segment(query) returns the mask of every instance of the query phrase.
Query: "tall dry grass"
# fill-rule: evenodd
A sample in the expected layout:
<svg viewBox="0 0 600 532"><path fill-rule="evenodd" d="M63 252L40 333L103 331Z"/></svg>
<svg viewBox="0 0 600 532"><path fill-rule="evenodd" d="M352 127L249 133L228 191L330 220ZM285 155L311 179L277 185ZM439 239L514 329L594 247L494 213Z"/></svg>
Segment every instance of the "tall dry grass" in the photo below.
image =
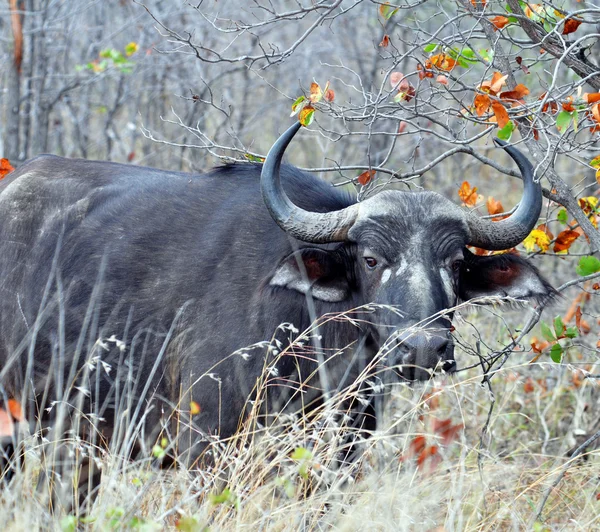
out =
<svg viewBox="0 0 600 532"><path fill-rule="evenodd" d="M523 313L508 313L493 308L475 313L465 307L457 320L456 341L459 366L472 368L422 383L392 385L379 412L378 429L369 437L351 426L345 410L349 393L359 394L357 386L337 392L307 416L287 411L265 426L259 418L249 419L234 438L213 443L214 464L195 470L157 468L157 456L176 453L176 436L167 434L135 460L127 458L139 425L116 445L97 437L92 445L70 431L62 435L58 447L37 429L24 437L24 459L10 482L5 478L0 500L0 519L4 530L322 530L332 528L343 530L590 530L600 527L600 481L597 452L592 448L574 462L548 497L540 519L536 519L540 504L568 460L567 453L598 427L598 384L595 378L585 378L600 372L590 349L595 340L575 339L562 364L552 363L547 355L531 365L532 353L515 351L487 385L483 385L479 357L497 353L517 335L525 320ZM77 464L90 458L102 471L102 482L83 508L53 506L45 488L51 481L72 495ZM62 478L39 477L54 460L66 460ZM351 445L361 448L353 460L344 460Z"/></svg>

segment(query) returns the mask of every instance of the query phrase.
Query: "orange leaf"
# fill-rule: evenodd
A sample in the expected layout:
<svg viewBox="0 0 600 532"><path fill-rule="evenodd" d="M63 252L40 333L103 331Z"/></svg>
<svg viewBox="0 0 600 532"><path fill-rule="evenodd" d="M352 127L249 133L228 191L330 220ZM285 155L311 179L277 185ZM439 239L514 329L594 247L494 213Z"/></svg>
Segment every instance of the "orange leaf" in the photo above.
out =
<svg viewBox="0 0 600 532"><path fill-rule="evenodd" d="M316 103L320 101L322 97L323 94L321 88L318 83L314 82L312 82L310 88L310 92L309 99L312 103Z"/></svg>
<svg viewBox="0 0 600 532"><path fill-rule="evenodd" d="M478 116L484 115L488 110L491 104L491 100L487 94L478 94L475 96L474 103L475 109Z"/></svg>
<svg viewBox="0 0 600 532"><path fill-rule="evenodd" d="M24 419L23 411L20 402L14 399L8 399L8 405L9 411L13 418L17 421L23 421Z"/></svg>
<svg viewBox="0 0 600 532"><path fill-rule="evenodd" d="M528 377L525 382L523 386L523 389L524 393L532 393L535 389L535 384L534 380L530 377Z"/></svg>
<svg viewBox="0 0 600 532"><path fill-rule="evenodd" d="M438 75L436 78L436 82L444 85L448 85L448 79L446 76L442 75Z"/></svg>
<svg viewBox="0 0 600 532"><path fill-rule="evenodd" d="M488 198L486 203L488 212L491 215L500 214L504 212L504 209L500 201L497 200L490 196ZM498 221L504 219L508 217L508 215L503 216L499 216L492 218L492 221Z"/></svg>
<svg viewBox="0 0 600 532"><path fill-rule="evenodd" d="M432 78L434 74L430 71L428 69L431 65L430 61L428 60L427 59L426 64L424 69L419 63L417 66L418 75L420 80L422 80L427 77L428 78Z"/></svg>
<svg viewBox="0 0 600 532"><path fill-rule="evenodd" d="M423 467L425 460L430 457L434 457L438 452L438 447L434 445L431 445L422 450L417 459L417 465L419 468Z"/></svg>
<svg viewBox="0 0 600 532"><path fill-rule="evenodd" d="M575 240L580 236L578 232L567 229L558 234L557 238L554 245L553 250L554 252L559 253L566 252L570 247Z"/></svg>
<svg viewBox="0 0 600 532"><path fill-rule="evenodd" d="M497 121L499 128L502 129L510 120L509 116L505 107L499 102L492 102L491 106Z"/></svg>
<svg viewBox="0 0 600 532"><path fill-rule="evenodd" d="M518 84L514 90L509 91L505 91L500 94L500 98L502 99L519 100L530 93L529 89L523 84Z"/></svg>
<svg viewBox="0 0 600 532"><path fill-rule="evenodd" d="M456 66L457 62L453 58L446 54L443 53L432 56L429 60L431 64L440 70L446 71L448 72L452 70Z"/></svg>
<svg viewBox="0 0 600 532"><path fill-rule="evenodd" d="M508 18L509 17L501 16L500 15L491 19L491 23L495 26L495 30L493 31L496 31L505 27L510 22Z"/></svg>
<svg viewBox="0 0 600 532"><path fill-rule="evenodd" d="M581 322L582 314L581 307L579 306L577 306L576 313L575 312L576 325L577 329L581 332Z"/></svg>
<svg viewBox="0 0 600 532"><path fill-rule="evenodd" d="M573 96L568 96L564 103L561 104L564 110L568 112L571 112L575 110L573 103L574 99Z"/></svg>
<svg viewBox="0 0 600 532"><path fill-rule="evenodd" d="M506 82L508 75L503 75L499 72L495 72L492 77L490 85L490 90L493 94L497 94Z"/></svg>
<svg viewBox="0 0 600 532"><path fill-rule="evenodd" d="M375 170L366 170L366 171L360 174L357 178L358 182L362 185L364 186L368 184L372 179L375 176L376 172Z"/></svg>
<svg viewBox="0 0 600 532"><path fill-rule="evenodd" d="M192 415L196 415L200 413L201 412L201 408L199 404L197 402L193 401L191 401L190 404L190 414Z"/></svg>
<svg viewBox="0 0 600 532"><path fill-rule="evenodd" d="M331 89L327 89L324 94L324 97L327 102L333 102L335 97L335 94L333 90Z"/></svg>
<svg viewBox="0 0 600 532"><path fill-rule="evenodd" d="M426 438L422 435L417 435L410 443L407 452L401 459L402 460L416 456L424 450L426 446Z"/></svg>
<svg viewBox="0 0 600 532"><path fill-rule="evenodd" d="M597 103L593 105L591 110L592 114L593 119L600 123L600 104L598 103Z"/></svg>
<svg viewBox="0 0 600 532"><path fill-rule="evenodd" d="M0 179L4 178L6 175L14 170L14 167L10 164L9 160L5 158L1 158L0 161Z"/></svg>
<svg viewBox="0 0 600 532"><path fill-rule="evenodd" d="M11 415L3 409L0 409L0 437L12 437L14 434L14 422Z"/></svg>
<svg viewBox="0 0 600 532"><path fill-rule="evenodd" d="M578 28L581 25L582 21L578 19L571 18L566 21L563 27L562 35L566 35L575 32Z"/></svg>
<svg viewBox="0 0 600 532"><path fill-rule="evenodd" d="M584 101L589 104L600 102L600 93L584 93L583 96Z"/></svg>
<svg viewBox="0 0 600 532"><path fill-rule="evenodd" d="M477 191L477 187L471 187L468 181L464 181L458 191L458 194L460 198L465 205L470 207L474 207L477 202L478 198Z"/></svg>
<svg viewBox="0 0 600 532"><path fill-rule="evenodd" d="M390 41L389 35L385 34L382 39L382 40L379 44L380 47L386 47L389 45L389 41Z"/></svg>
<svg viewBox="0 0 600 532"><path fill-rule="evenodd" d="M445 420L433 419L432 430L440 436L442 444L445 446L449 445L453 440L455 440L458 434L464 427L462 424L453 425L451 418Z"/></svg>

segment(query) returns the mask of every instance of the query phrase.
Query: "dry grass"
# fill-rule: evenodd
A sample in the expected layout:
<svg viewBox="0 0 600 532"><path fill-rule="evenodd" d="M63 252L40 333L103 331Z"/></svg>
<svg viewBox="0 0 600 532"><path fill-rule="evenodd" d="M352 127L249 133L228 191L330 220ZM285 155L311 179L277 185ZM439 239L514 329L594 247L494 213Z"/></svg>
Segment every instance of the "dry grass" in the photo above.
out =
<svg viewBox="0 0 600 532"><path fill-rule="evenodd" d="M531 355L513 354L508 364L491 380L495 401L486 436L480 441L493 398L477 369L413 386L397 385L388 400L378 431L364 443L361 458L350 464L341 464L339 459L348 437L335 397L308 419L286 414L268 429L251 423L234 440L215 446L215 466L201 471L161 470L153 467L151 451L146 459L130 463L116 452L96 453L77 440L71 444L76 453L93 453L103 468L103 481L88 515L60 510L50 513L47 500L36 491L36 477L40 467L39 440L28 439L25 467L1 493L0 518L5 530L74 530L78 527L99 530L235 530L320 530L330 528L345 530L589 530L600 526L598 458L594 450L574 463L547 501L540 524L534 521L541 499L566 462L566 452L576 445L578 435L593 429L597 423L598 386L595 379L581 379L577 347L569 352L572 364L556 365L546 358L534 365L528 364ZM501 332L501 319L486 313L464 322L457 332L466 342L473 330L487 334L492 348L506 344L508 331ZM418 463L419 448L415 450L415 441L425 442L425 448L437 447L437 454ZM451 420L450 427L463 426L445 440L438 420ZM457 354L462 366L469 364L469 353Z"/></svg>

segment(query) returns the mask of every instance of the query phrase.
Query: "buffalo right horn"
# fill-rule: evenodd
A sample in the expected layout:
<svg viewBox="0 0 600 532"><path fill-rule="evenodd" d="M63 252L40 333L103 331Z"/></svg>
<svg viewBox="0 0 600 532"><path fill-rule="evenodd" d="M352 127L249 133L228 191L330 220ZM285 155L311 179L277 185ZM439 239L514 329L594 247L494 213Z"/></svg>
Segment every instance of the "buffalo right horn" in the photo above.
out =
<svg viewBox="0 0 600 532"><path fill-rule="evenodd" d="M517 164L520 170L524 186L523 196L515 212L509 218L496 222L473 215L469 216L467 220L471 234L469 244L478 247L488 250L503 250L511 248L522 242L529 234L535 226L540 214L542 206L542 185L534 180L534 172L532 164L520 151L500 140L494 139L497 145L503 148Z"/></svg>
<svg viewBox="0 0 600 532"><path fill-rule="evenodd" d="M342 242L347 240L348 232L356 220L358 213L358 204L353 205L341 210L323 213L318 213L304 210L293 204L284 190L280 178L280 167L284 152L290 142L301 126L300 122L296 122L284 132L271 148L263 165L261 176L261 188L264 201L273 219L288 234L302 241L314 243Z"/></svg>

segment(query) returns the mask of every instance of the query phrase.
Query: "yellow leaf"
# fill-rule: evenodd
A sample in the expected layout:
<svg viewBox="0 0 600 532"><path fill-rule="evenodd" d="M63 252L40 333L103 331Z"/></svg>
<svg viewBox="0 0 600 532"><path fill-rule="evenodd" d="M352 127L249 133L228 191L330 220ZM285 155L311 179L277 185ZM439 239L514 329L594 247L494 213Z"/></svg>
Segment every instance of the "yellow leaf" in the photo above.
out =
<svg viewBox="0 0 600 532"><path fill-rule="evenodd" d="M543 231L538 229L534 229L525 239L523 242L523 245L528 252L533 252L536 244L540 251L544 253L548 250L550 243L550 239L548 235Z"/></svg>

